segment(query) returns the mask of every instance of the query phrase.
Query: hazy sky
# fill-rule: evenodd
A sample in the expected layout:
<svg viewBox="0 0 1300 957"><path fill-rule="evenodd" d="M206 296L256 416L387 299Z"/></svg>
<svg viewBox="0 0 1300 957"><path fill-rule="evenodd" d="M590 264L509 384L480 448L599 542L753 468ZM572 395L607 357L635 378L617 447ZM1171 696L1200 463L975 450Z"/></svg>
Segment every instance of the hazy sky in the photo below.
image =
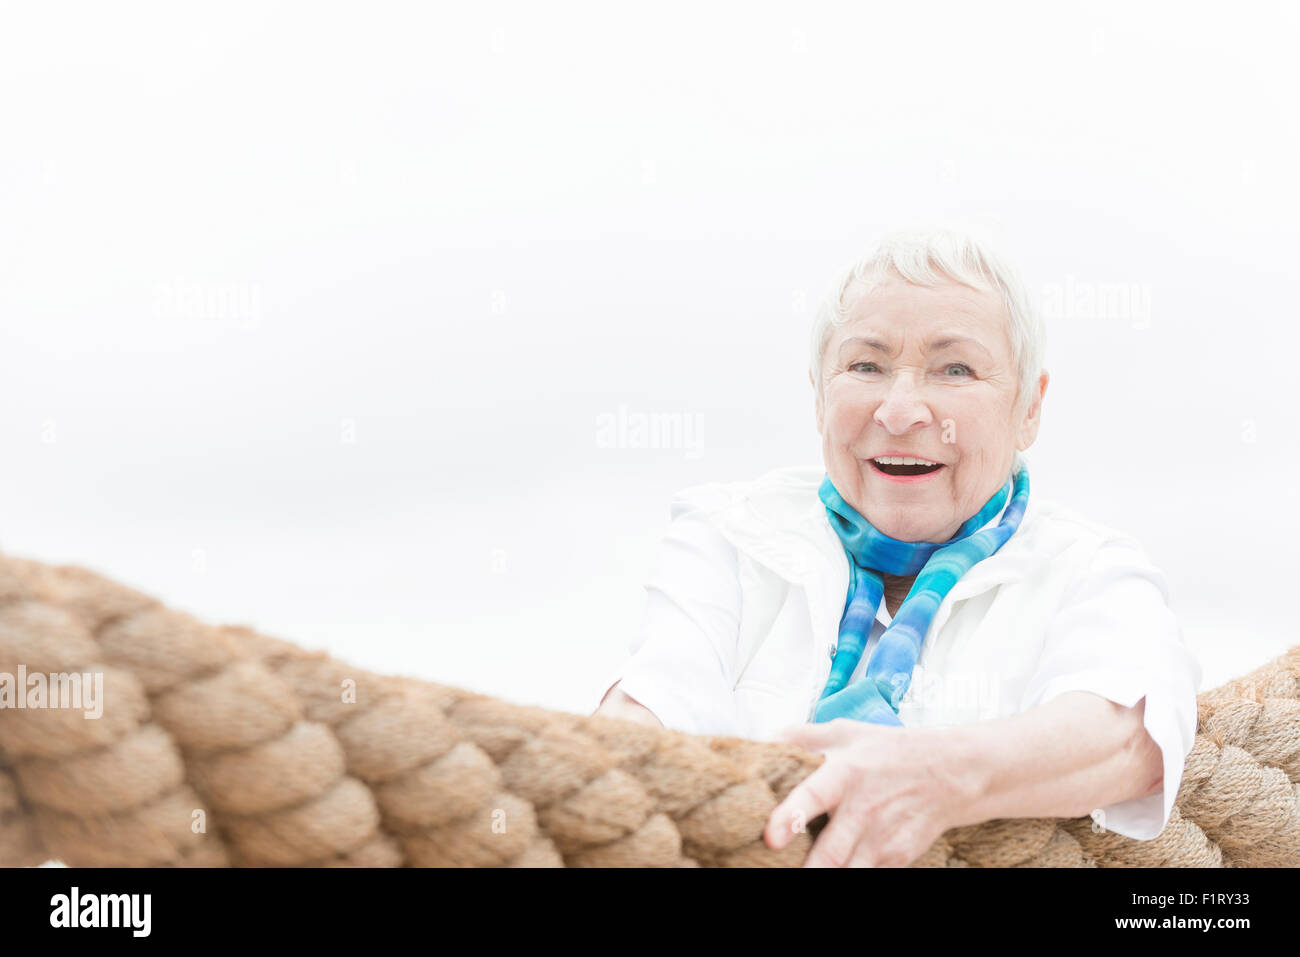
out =
<svg viewBox="0 0 1300 957"><path fill-rule="evenodd" d="M1170 578L1175 607L1213 685L1296 642L1290 607L1297 521L1297 195L1296 8L1280 3L1171 8L1100 2L1075 5L663 4L632 11L603 4L221 4L202 14L169 4L32 5L0 15L0 543L10 554L89 566L210 621L241 622L358 663L569 710L590 711L636 624L647 566L676 488L821 460L805 366L808 312L837 267L887 229L939 220L968 223L999 238L1048 312L1050 384L1039 442L1028 453L1034 491L1136 535ZM675 428L664 448L635 447L628 427L656 414Z"/></svg>

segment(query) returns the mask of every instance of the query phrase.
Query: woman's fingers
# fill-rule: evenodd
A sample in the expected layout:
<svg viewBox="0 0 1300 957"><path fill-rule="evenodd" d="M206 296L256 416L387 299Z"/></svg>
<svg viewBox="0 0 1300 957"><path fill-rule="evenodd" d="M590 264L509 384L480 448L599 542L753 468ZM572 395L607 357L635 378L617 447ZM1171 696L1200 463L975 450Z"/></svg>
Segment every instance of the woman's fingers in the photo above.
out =
<svg viewBox="0 0 1300 957"><path fill-rule="evenodd" d="M824 763L801 782L771 814L763 836L770 847L777 849L784 847L795 833L805 831L809 822L834 809L843 798L845 776L840 768Z"/></svg>
<svg viewBox="0 0 1300 957"><path fill-rule="evenodd" d="M849 814L845 806L841 805L820 834L804 863L803 867L832 867L869 866L864 862L869 859L870 845L859 821ZM855 856L861 851L864 857L855 860Z"/></svg>

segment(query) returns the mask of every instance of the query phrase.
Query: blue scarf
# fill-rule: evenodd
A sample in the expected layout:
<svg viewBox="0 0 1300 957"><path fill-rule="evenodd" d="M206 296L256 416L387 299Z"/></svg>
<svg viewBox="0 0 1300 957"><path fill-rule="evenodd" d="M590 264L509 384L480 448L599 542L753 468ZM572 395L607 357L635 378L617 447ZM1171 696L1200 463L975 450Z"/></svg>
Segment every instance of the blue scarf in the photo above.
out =
<svg viewBox="0 0 1300 957"><path fill-rule="evenodd" d="M1028 470L1020 460L1013 475L946 543L902 542L884 535L842 499L827 474L818 491L830 522L849 557L850 583L830 675L814 712L813 722L824 722L843 717L884 725L903 726L896 711L907 689L926 634L942 600L961 577L977 563L998 551L1017 529L1025 511L1029 493ZM883 580L876 570L894 575L917 575L911 589L872 653L863 677L850 685L849 681L861 659L883 595ZM1011 500L996 527L983 529L1000 511L1010 494Z"/></svg>

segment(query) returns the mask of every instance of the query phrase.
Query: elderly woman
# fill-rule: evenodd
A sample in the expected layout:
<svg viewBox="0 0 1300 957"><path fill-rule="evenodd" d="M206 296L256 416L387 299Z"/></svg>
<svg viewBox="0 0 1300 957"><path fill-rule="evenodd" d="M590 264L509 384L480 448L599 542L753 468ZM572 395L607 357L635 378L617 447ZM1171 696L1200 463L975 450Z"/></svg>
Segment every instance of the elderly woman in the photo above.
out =
<svg viewBox="0 0 1300 957"><path fill-rule="evenodd" d="M809 866L908 865L951 827L997 818L1093 816L1099 826L1141 841L1158 836L1168 821L1195 733L1200 666L1183 644L1164 578L1135 539L1031 493L1028 467L1021 454L1036 440L1046 386L1043 326L1013 267L968 235L938 232L892 235L842 275L814 318L811 371L824 467L779 469L751 482L701 485L678 493L647 596L645 625L596 711L693 733L783 740L827 756L772 814L764 838L776 848L822 813L831 816L806 861Z"/></svg>

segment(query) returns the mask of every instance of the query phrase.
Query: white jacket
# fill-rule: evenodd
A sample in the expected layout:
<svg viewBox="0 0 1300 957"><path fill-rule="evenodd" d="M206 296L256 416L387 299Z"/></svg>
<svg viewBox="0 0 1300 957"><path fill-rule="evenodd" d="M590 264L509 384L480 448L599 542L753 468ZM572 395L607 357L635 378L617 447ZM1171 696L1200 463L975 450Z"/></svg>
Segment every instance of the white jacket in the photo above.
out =
<svg viewBox="0 0 1300 957"><path fill-rule="evenodd" d="M1182 640L1181 628L1168 605L1168 583L1135 539L1031 493L1020 527L998 552L975 565L944 598L930 627L898 716L908 728L962 724L1023 712L1070 690L1088 690L1126 707L1146 696L1144 726L1163 752L1163 792L1110 805L1092 814L1105 828L1136 839L1155 838L1168 821L1197 727L1196 700L1202 669ZM817 494L824 469L797 467L775 470L752 482L708 483L683 490L671 500L672 523L660 546L656 569L646 586L647 604L642 627L630 640L631 655L603 688L621 680L621 689L653 712L668 727L692 733L770 740L781 727L808 721L829 673L849 583L848 559ZM854 678L860 676L890 617L884 601Z"/></svg>

